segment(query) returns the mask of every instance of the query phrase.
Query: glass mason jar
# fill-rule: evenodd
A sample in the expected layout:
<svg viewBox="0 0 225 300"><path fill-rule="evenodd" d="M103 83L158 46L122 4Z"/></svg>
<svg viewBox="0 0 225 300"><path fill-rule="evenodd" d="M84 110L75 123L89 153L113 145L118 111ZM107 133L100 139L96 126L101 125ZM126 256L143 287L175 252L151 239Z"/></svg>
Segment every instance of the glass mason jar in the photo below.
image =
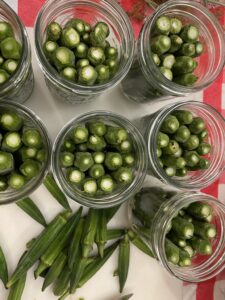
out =
<svg viewBox="0 0 225 300"><path fill-rule="evenodd" d="M225 207L223 204L213 197L202 193L194 192L185 192L187 193L168 191L168 187L162 188L152 187L142 189L139 194L139 200L141 203L135 205L135 200L130 202L129 211L129 219L133 230L139 234L143 238L147 241L154 255L154 256L169 273L181 280L188 282L199 282L207 280L215 276L222 271L225 267ZM176 217L179 211L195 202L207 203L211 206L213 213L212 223L216 226L217 233L216 237L212 240L212 245L213 251L211 255L204 255L196 254L192 259L192 264L189 266L181 267L168 262L165 251L165 239L168 232L168 228L171 228L171 220ZM137 205L141 205L142 211L144 210L144 217L140 218ZM145 225L143 222L145 219Z"/></svg>
<svg viewBox="0 0 225 300"><path fill-rule="evenodd" d="M80 117L72 119L68 124L67 123L58 135L53 146L52 157L52 162L53 174L57 182L66 195L81 204L89 207L100 208L110 207L118 205L126 201L136 192L140 189L145 178L146 174L147 166L146 162L147 158L147 154L145 144L142 135L134 125L127 119L119 115L106 111L94 111L81 115ZM60 165L60 151L64 141L69 135L72 129L79 125L84 125L86 122L95 121L102 121L107 124L124 128L128 133L133 146L135 157L135 163L133 167L134 173L134 177L132 181L129 185L123 185L116 189L110 194L90 196L81 191L81 190L73 185L69 184L67 179Z"/></svg>
<svg viewBox="0 0 225 300"><path fill-rule="evenodd" d="M144 136L147 145L149 166L148 169L148 173L156 177L162 181L177 188L187 190L197 190L208 186L218 178L225 167L225 121L221 114L211 106L197 101L188 101L186 102L181 102L170 105L167 106L150 115L144 117L137 122L138 127ZM160 164L157 154L157 134L165 118L174 111L179 109L180 110L187 110L193 113L193 115L203 118L206 122L206 127L208 131L208 142L212 147L209 157L210 164L208 169L189 172L187 176L183 177L176 177L178 176L171 177L167 176Z"/></svg>
<svg viewBox="0 0 225 300"><path fill-rule="evenodd" d="M28 196L36 190L40 186L50 167L51 157L51 143L46 129L44 125L38 116L34 114L31 110L19 104L13 103L6 101L0 101L0 111L2 112L7 111L14 112L22 117L24 121L24 124L30 128L36 128L40 132L46 152L46 158L40 171L39 175L35 177L27 183L19 190L7 189L6 191L0 192L0 205L5 204L11 203L24 198Z"/></svg>
<svg viewBox="0 0 225 300"><path fill-rule="evenodd" d="M167 99L174 96L182 96L199 91L207 87L213 83L222 70L225 62L225 39L223 29L214 15L210 13L208 9L195 1L179 0L173 0L165 3L159 6L152 15L147 18L139 36L137 44L136 58L127 76L122 82L122 88L125 95L136 102L141 103L151 102L153 100L160 100ZM204 53L198 59L199 64L194 74L200 78L194 85L190 87L180 85L166 79L154 62L151 55L150 40L152 36L156 21L160 15L166 15L182 19L184 23L193 24L199 28L200 36L200 40L204 45Z"/></svg>
<svg viewBox="0 0 225 300"><path fill-rule="evenodd" d="M107 1L103 0L99 1L95 0L59 0L55 1L47 1L39 13L36 21L35 30L35 39L36 51L39 62L45 76L46 83L53 96L74 104L89 101L94 99L103 92L115 86L125 77L129 70L133 61L134 43L134 38L132 26L127 15L115 1ZM110 30L110 34L108 38L109 42L118 49L119 57L119 69L112 79L105 83L92 86L86 86L67 81L61 77L58 73L51 65L46 58L42 48L44 42L46 38L46 28L49 23L54 20L58 22L63 26L68 20L75 16L82 19L93 25L99 21L105 21L109 26Z"/></svg>
<svg viewBox="0 0 225 300"><path fill-rule="evenodd" d="M31 49L29 40L27 32L24 26L19 18L15 12L2 0L0 3L0 20L10 23L14 31L16 39L21 43L22 47L22 52L21 59L16 71L5 84L2 84L0 90L0 99L5 99L19 103L25 102L30 96L33 90L34 84L34 79L32 67L31 62Z"/></svg>

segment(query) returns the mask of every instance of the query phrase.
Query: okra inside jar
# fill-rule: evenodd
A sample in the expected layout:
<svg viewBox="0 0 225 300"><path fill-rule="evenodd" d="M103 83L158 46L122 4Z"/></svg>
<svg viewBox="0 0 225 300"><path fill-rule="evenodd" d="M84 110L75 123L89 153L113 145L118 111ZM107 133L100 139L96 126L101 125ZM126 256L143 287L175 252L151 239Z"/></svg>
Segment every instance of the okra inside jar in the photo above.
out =
<svg viewBox="0 0 225 300"><path fill-rule="evenodd" d="M122 83L123 90L126 95L137 102L147 102L156 99L165 99L174 96L183 96L190 93L196 92L208 86L216 79L223 67L225 57L223 49L225 45L225 41L221 26L213 15L202 5L193 1L180 0L182 1L171 1L161 5L156 9L155 13L146 20L139 37L137 48L137 58L126 78ZM133 87L138 85L138 89Z"/></svg>
<svg viewBox="0 0 225 300"><path fill-rule="evenodd" d="M224 141L225 135L225 122L223 117L211 106L200 102L190 101L169 105L153 114L145 117L141 120L141 125L147 141L149 162L149 172L165 182L178 188L187 189L200 189L209 185L216 180L223 170L225 165L225 145Z"/></svg>
<svg viewBox="0 0 225 300"><path fill-rule="evenodd" d="M143 139L138 130L126 119L117 115L107 112L94 112L82 116L74 121L70 122L62 131L57 138L53 151L53 167L56 178L61 186L70 197L79 202L88 206L99 207L113 206L124 201L140 187L146 174L146 165L145 161L146 155L146 151Z"/></svg>
<svg viewBox="0 0 225 300"><path fill-rule="evenodd" d="M198 282L206 280L213 277L221 271L224 267L225 260L224 251L225 243L224 232L224 217L225 209L224 205L214 198L204 194L191 192L192 193L184 193L168 190L168 187L146 187L136 194L130 208L131 218L133 229L149 242L154 255L171 274L182 280L193 282Z"/></svg>
<svg viewBox="0 0 225 300"><path fill-rule="evenodd" d="M37 117L26 108L15 104L12 105L2 101L0 105L0 197L1 199L0 204L2 204L18 200L26 196L40 185L47 171L49 166L50 148L50 144L47 133L44 127Z"/></svg>

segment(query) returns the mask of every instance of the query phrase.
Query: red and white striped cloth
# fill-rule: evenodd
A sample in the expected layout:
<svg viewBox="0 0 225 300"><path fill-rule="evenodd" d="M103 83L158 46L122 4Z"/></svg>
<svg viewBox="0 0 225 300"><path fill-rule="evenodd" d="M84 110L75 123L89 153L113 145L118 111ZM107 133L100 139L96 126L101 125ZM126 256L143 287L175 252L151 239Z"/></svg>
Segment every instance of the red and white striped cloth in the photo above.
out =
<svg viewBox="0 0 225 300"><path fill-rule="evenodd" d="M183 292L183 300L221 300L225 299L225 269L223 272L211 280L198 284L188 284L184 283ZM218 78L216 82L202 93L198 100L209 104L213 106L225 117L225 68ZM5 0L19 15L27 27L33 27L36 16L39 10L42 6L45 0ZM144 21L144 17L151 13L151 10L144 0L117 0L130 16L134 29L136 38ZM225 200L223 196L225 191L225 173L223 173L219 180L203 191L218 198L225 203ZM223 26L225 26L225 7L217 6L210 9L218 18ZM225 0L220 1L224 1L225 5Z"/></svg>

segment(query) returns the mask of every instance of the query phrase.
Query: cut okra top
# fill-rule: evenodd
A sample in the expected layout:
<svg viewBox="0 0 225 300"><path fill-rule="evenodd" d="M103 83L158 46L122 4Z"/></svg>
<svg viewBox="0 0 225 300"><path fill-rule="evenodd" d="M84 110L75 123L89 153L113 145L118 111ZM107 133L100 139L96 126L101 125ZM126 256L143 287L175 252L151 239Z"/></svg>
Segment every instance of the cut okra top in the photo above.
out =
<svg viewBox="0 0 225 300"><path fill-rule="evenodd" d="M6 83L9 79L15 72L16 71L21 58L22 47L20 43L16 40L14 32L12 26L8 22L2 21L0 19L0 85Z"/></svg>
<svg viewBox="0 0 225 300"><path fill-rule="evenodd" d="M204 52L204 46L199 40L199 29L193 24L186 24L184 25L180 19L166 16L162 16L157 19L152 37L150 41L152 54L152 59L163 75L169 80L184 86L193 86L197 82L198 78L194 73L194 72L198 66L198 62L194 58L198 57Z"/></svg>
<svg viewBox="0 0 225 300"><path fill-rule="evenodd" d="M174 110L170 115L166 116L161 126L157 136L157 155L160 164L167 176L171 177L175 176L184 177L190 172L208 169L210 165L209 156L212 148L208 140L208 131L206 122L200 117L193 115L191 111L183 110Z"/></svg>
<svg viewBox="0 0 225 300"><path fill-rule="evenodd" d="M24 119L20 114L13 110L6 110L0 112L0 193L9 190L17 190L21 189L30 181L40 174L43 164L46 160L46 151L42 136L37 128L32 127L31 123Z"/></svg>
<svg viewBox="0 0 225 300"><path fill-rule="evenodd" d="M75 18L71 18L63 27L56 22L52 22L46 27L47 35L46 40L43 46L43 50L49 62L59 73L66 80L83 85L91 86L97 84L107 83L116 73L119 65L118 60L118 51L115 47L111 46L107 39L110 33L110 27L104 22L98 22L93 26L83 20Z"/></svg>
<svg viewBox="0 0 225 300"><path fill-rule="evenodd" d="M101 195L113 193L119 187L130 184L133 180L134 176L134 172L133 167L135 163L135 157L133 144L126 129L106 123L98 119L78 125L71 129L68 136L64 140L60 150L60 164L68 182L74 189L83 192L88 195Z"/></svg>

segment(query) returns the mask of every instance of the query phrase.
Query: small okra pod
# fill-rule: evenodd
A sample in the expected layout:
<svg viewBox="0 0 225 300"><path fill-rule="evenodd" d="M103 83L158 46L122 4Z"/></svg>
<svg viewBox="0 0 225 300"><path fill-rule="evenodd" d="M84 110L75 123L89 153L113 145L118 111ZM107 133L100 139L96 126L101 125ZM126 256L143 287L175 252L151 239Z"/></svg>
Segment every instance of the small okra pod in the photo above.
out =
<svg viewBox="0 0 225 300"><path fill-rule="evenodd" d="M67 67L61 71L60 74L62 77L73 82L75 82L77 77L77 72L75 68L71 67Z"/></svg>
<svg viewBox="0 0 225 300"><path fill-rule="evenodd" d="M170 50L171 44L171 38L166 35L158 35L151 39L151 50L155 53L159 55L161 55L165 53Z"/></svg>
<svg viewBox="0 0 225 300"><path fill-rule="evenodd" d="M169 115L167 116L166 116L161 126L160 131L162 131L164 133L169 134L173 134L177 131L180 126L178 119L174 116L173 115Z"/></svg>
<svg viewBox="0 0 225 300"><path fill-rule="evenodd" d="M84 21L78 18L73 18L67 22L65 26L66 28L70 28L71 27L77 31L80 33L78 34L83 34L85 31L85 25L86 25Z"/></svg>
<svg viewBox="0 0 225 300"><path fill-rule="evenodd" d="M10 289L10 291L7 300L20 300L22 299L22 295L25 287L27 274L25 272L13 285Z"/></svg>
<svg viewBox="0 0 225 300"><path fill-rule="evenodd" d="M76 258L78 255L79 247L83 231L84 223L84 218L81 218L78 223L74 231L72 239L69 247L68 254L68 264L70 268L71 270L75 262Z"/></svg>
<svg viewBox="0 0 225 300"><path fill-rule="evenodd" d="M97 245L98 249L98 252L101 258L102 257L104 256L104 251L105 245L107 241L107 222L106 215L104 210L101 210L100 213L98 225L96 233L95 241Z"/></svg>
<svg viewBox="0 0 225 300"><path fill-rule="evenodd" d="M135 233L131 230L129 230L128 233L129 238L132 243L140 250L151 257L155 257L154 256L151 250L148 246L138 235L138 234Z"/></svg>
<svg viewBox="0 0 225 300"><path fill-rule="evenodd" d="M75 29L71 27L66 27L68 28L63 29L61 37L61 41L62 45L70 49L74 49L75 48L79 45L80 41L80 37L79 33Z"/></svg>
<svg viewBox="0 0 225 300"><path fill-rule="evenodd" d="M66 223L68 218L70 214L69 212L65 212L56 216L53 220L44 230L37 238L32 246L27 252L21 260L13 274L9 280L7 284L8 288L12 286L20 277L28 271L30 267L32 267L35 262L39 259L58 235L61 230Z"/></svg>
<svg viewBox="0 0 225 300"><path fill-rule="evenodd" d="M98 257L92 262L87 266L81 279L78 285L79 288L83 286L86 282L94 276L107 261L111 256L117 247L118 246L118 242L116 242L113 244L105 249L104 256L103 258L99 257Z"/></svg>
<svg viewBox="0 0 225 300"><path fill-rule="evenodd" d="M0 248L0 278L2 281L5 287L6 287L6 286L8 279L8 270L6 261L5 256L1 247Z"/></svg>
<svg viewBox="0 0 225 300"><path fill-rule="evenodd" d="M106 231L106 235L107 241L121 238L123 237L125 233L124 229L109 229Z"/></svg>
<svg viewBox="0 0 225 300"><path fill-rule="evenodd" d="M174 53L180 49L183 43L183 41L179 35L172 35L170 36L171 42L171 46L168 52L169 53Z"/></svg>
<svg viewBox="0 0 225 300"><path fill-rule="evenodd" d="M55 296L60 296L64 295L67 291L69 285L70 279L70 277L71 271L67 265L65 265L60 275L55 282L53 288L53 292Z"/></svg>
<svg viewBox="0 0 225 300"><path fill-rule="evenodd" d="M94 85L98 76L98 74L94 67L90 65L86 65L88 66L81 67L79 70L78 75L78 83L86 85Z"/></svg>
<svg viewBox="0 0 225 300"><path fill-rule="evenodd" d="M193 224L189 222L181 217L177 216L178 217L173 218L172 223L172 230L181 238L186 239L190 239L194 234L194 228Z"/></svg>
<svg viewBox="0 0 225 300"><path fill-rule="evenodd" d="M121 241L120 240L119 248L118 267L119 282L120 288L120 293L122 293L127 279L129 269L130 257L130 246L129 237L127 233Z"/></svg>
<svg viewBox="0 0 225 300"><path fill-rule="evenodd" d="M95 209L89 209L89 212L85 221L83 234L81 243L82 245L82 256L83 258L87 258L93 247L93 245L96 233L99 216L100 211Z"/></svg>
<svg viewBox="0 0 225 300"><path fill-rule="evenodd" d="M199 78L195 75L191 73L186 73L188 74L183 74L179 76L174 78L174 82L180 85L187 86L191 86L195 84L193 83L196 83L198 79Z"/></svg>
<svg viewBox="0 0 225 300"><path fill-rule="evenodd" d="M156 22L155 27L157 33L161 34L165 34L165 35L169 34L171 27L171 22L169 17L163 15L159 17Z"/></svg>
<svg viewBox="0 0 225 300"><path fill-rule="evenodd" d="M10 73L9 75L5 70L1 69L0 70L0 85L5 83L10 77Z"/></svg>
<svg viewBox="0 0 225 300"><path fill-rule="evenodd" d="M171 26L170 29L170 33L173 34L179 34L182 28L182 23L179 19L175 18L171 18L170 21Z"/></svg>
<svg viewBox="0 0 225 300"><path fill-rule="evenodd" d="M27 198L17 201L16 204L19 207L32 218L45 227L47 226L47 224L43 215L39 209L36 205L31 199L27 197Z"/></svg>
<svg viewBox="0 0 225 300"><path fill-rule="evenodd" d="M0 24L0 42L4 40L5 38L9 37L13 37L14 35L13 29L10 23L3 21L1 21Z"/></svg>
<svg viewBox="0 0 225 300"><path fill-rule="evenodd" d="M107 129L107 131L105 135L106 142L112 145L117 145L128 139L128 135L127 131L123 128L119 127L108 126Z"/></svg>
<svg viewBox="0 0 225 300"><path fill-rule="evenodd" d="M187 25L183 27L181 31L180 36L185 42L195 42L197 41L199 36L199 32L198 28L192 25Z"/></svg>
<svg viewBox="0 0 225 300"><path fill-rule="evenodd" d="M53 55L53 62L58 71L60 71L67 67L74 67L75 63L75 56L73 52L73 51L66 47L61 46L56 49Z"/></svg>
<svg viewBox="0 0 225 300"><path fill-rule="evenodd" d="M51 284L56 280L62 271L65 265L67 260L67 256L65 253L61 252L52 265L48 271L46 276L42 287L42 291L43 291Z"/></svg>
<svg viewBox="0 0 225 300"><path fill-rule="evenodd" d="M190 266L192 262L190 257L189 254L185 251L181 249L180 248L179 255L180 256L179 263L178 262L179 266L183 267Z"/></svg>
<svg viewBox="0 0 225 300"><path fill-rule="evenodd" d="M52 41L56 41L60 38L62 33L62 29L60 25L56 22L51 22L47 27L47 36L48 40Z"/></svg>
<svg viewBox="0 0 225 300"><path fill-rule="evenodd" d="M72 295L75 292L79 282L81 278L84 273L84 271L87 265L87 262L88 258L82 258L82 254L80 250L79 252L80 252L77 258L76 262L73 266L72 271L71 269L70 284L70 290L69 290Z"/></svg>
<svg viewBox="0 0 225 300"><path fill-rule="evenodd" d="M168 262L172 263L176 265L178 264L180 257L180 249L168 239L166 239L165 242L165 251Z"/></svg>
<svg viewBox="0 0 225 300"><path fill-rule="evenodd" d="M80 207L78 211L74 214L64 226L57 236L49 246L45 253L41 256L40 260L41 260L40 266L35 272L35 277L37 278L43 271L43 269L45 269L53 264L55 260L66 245L68 241L68 240L71 235L81 216L82 212L82 207Z"/></svg>
<svg viewBox="0 0 225 300"><path fill-rule="evenodd" d="M208 216L212 215L212 209L210 205L208 203L194 202L195 203L192 203L184 210L188 211L186 212L195 218L199 220L205 220Z"/></svg>
<svg viewBox="0 0 225 300"><path fill-rule="evenodd" d="M54 53L59 46L56 42L52 41L46 41L43 46L43 50L46 56L49 60L49 61L53 63L53 59Z"/></svg>
<svg viewBox="0 0 225 300"><path fill-rule="evenodd" d="M2 56L6 59L10 59L19 60L21 57L22 48L20 43L13 37L8 37L1 42L0 47Z"/></svg>
<svg viewBox="0 0 225 300"><path fill-rule="evenodd" d="M199 254L206 255L211 255L213 251L212 246L210 242L210 241L203 239L199 237L193 236L191 240L190 238L190 243L194 250L196 250Z"/></svg>
<svg viewBox="0 0 225 300"><path fill-rule="evenodd" d="M66 197L62 191L60 189L54 179L52 174L50 173L45 177L44 182L44 184L47 189L52 195L59 204L67 210L70 210L71 212L71 208Z"/></svg>

